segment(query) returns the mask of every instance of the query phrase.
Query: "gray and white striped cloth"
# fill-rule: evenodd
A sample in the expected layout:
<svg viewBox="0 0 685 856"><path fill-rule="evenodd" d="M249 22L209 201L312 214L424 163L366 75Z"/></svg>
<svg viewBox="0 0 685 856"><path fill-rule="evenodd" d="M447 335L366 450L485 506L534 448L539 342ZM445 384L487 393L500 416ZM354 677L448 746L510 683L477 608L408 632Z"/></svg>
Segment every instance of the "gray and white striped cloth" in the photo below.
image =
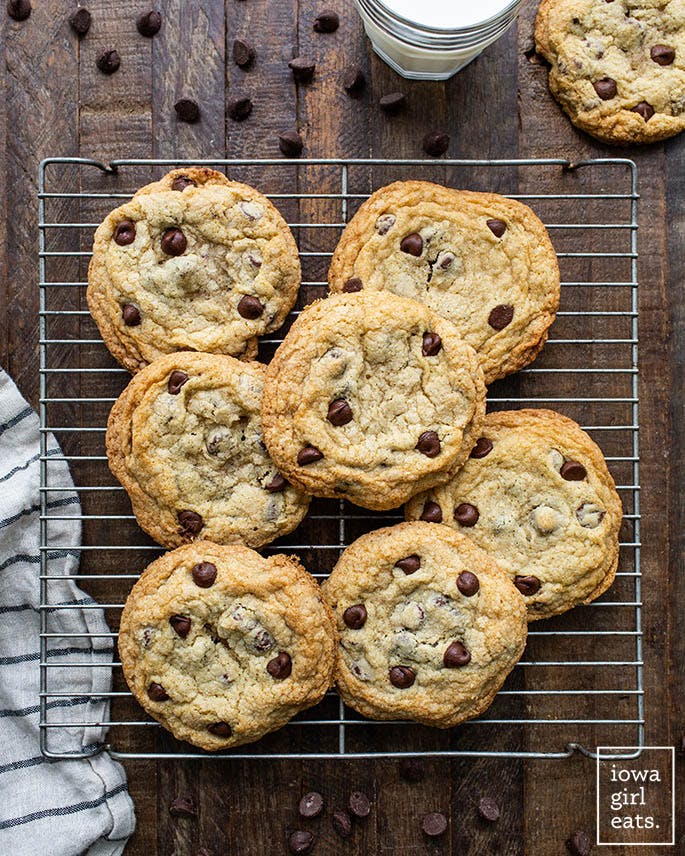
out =
<svg viewBox="0 0 685 856"><path fill-rule="evenodd" d="M7 374L0 369L0 796L0 853L15 856L114 856L122 852L136 822L123 768L103 752L85 760L50 760L42 756L39 743L39 697L40 565L39 424L37 414L28 406ZM48 632L61 634L49 640L49 692L67 692L69 696L48 698L49 722L97 722L109 719L109 701L86 694L109 691L111 684L110 668L59 668L68 662L101 663L112 660L111 639L89 639L77 634L108 632L101 609L73 609L48 611ZM48 492L48 508L69 519L50 522L49 575L73 575L78 569L81 532L79 498L73 490ZM49 730L49 751L73 753L103 743L105 729L71 726ZM50 603L76 606L92 602L70 579L50 581ZM53 460L48 467L53 485L73 487L67 463ZM55 439L49 437L48 456L62 455Z"/></svg>

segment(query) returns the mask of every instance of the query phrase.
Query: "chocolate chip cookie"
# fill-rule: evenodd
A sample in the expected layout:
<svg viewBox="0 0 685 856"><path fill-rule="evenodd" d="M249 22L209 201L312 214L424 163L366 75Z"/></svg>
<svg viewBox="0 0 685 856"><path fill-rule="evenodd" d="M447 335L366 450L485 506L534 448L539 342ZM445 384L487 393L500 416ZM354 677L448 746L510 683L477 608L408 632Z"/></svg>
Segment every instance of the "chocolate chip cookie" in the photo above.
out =
<svg viewBox="0 0 685 856"><path fill-rule="evenodd" d="M410 718L429 725L448 728L484 712L523 652L527 633L526 610L523 599L508 577L487 554L467 538L444 527L416 521L382 529L362 536L346 549L322 589L335 615L340 636L335 669L336 683L345 703L364 715L376 719Z"/></svg>
<svg viewBox="0 0 685 856"><path fill-rule="evenodd" d="M255 362L240 362L232 357L188 352L180 352L157 359L135 376L113 407L108 422L106 445L110 468L128 492L138 522L147 533L165 547L175 547L200 537L220 544L241 543L257 548L294 529L306 514L310 497L288 484L271 461L263 445L260 406L266 366Z"/></svg>
<svg viewBox="0 0 685 856"><path fill-rule="evenodd" d="M133 373L163 354L184 349L252 358L256 355L256 336L278 329L296 300L300 279L298 250L288 226L274 206L258 191L209 169L191 168L173 171L164 178L139 190L131 201L114 210L97 229L88 276L88 305L106 344L114 357Z"/></svg>
<svg viewBox="0 0 685 856"><path fill-rule="evenodd" d="M334 621L315 580L292 558L277 554L266 559L245 546L220 546L203 540L177 549L152 562L132 589L122 613L118 645L126 681L142 707L176 737L208 750L220 750L250 742L284 725L296 713L319 702L331 684L336 635Z"/></svg>
<svg viewBox="0 0 685 856"><path fill-rule="evenodd" d="M293 325L267 369L263 401L264 439L271 458L287 480L304 491L319 496L344 498L370 509L387 509L397 506L417 492L445 481L464 463L480 432L484 414L485 387L479 362L473 349L461 340L455 327L422 304L384 292L335 295L307 307Z"/></svg>
<svg viewBox="0 0 685 856"><path fill-rule="evenodd" d="M483 430L464 468L444 486L414 497L406 506L406 519L443 523L465 534L495 559L510 575L525 598L531 620L549 617L599 597L613 583L619 558L619 532L622 516L621 502L600 449L575 422L553 411L531 409L488 413Z"/></svg>
<svg viewBox="0 0 685 856"><path fill-rule="evenodd" d="M460 191L421 181L396 182L375 192L361 207L344 230L328 271L331 292L387 291L420 301L456 326L461 336L478 351L487 384L532 362L544 344L559 304L560 280L556 254L543 224L527 206L495 194Z"/></svg>
<svg viewBox="0 0 685 856"><path fill-rule="evenodd" d="M618 145L655 142L672 136L685 129L685 7L681 2L628 0L542 0L537 15L535 34L537 51L550 63L549 84L551 92L576 126L605 142Z"/></svg>

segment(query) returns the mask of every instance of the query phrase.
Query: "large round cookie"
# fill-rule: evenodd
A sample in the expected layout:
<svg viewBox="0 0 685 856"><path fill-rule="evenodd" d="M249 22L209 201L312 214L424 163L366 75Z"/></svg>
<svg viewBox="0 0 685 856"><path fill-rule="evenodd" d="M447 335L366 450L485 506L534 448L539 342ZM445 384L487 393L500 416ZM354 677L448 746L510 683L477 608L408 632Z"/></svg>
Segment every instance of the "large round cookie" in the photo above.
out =
<svg viewBox="0 0 685 856"><path fill-rule="evenodd" d="M656 142L677 134L685 128L685 4L680 0L542 0L537 15L535 34L537 49L551 65L549 76L550 90L575 125L599 139L611 144L623 144Z"/></svg>
<svg viewBox="0 0 685 856"><path fill-rule="evenodd" d="M383 290L420 301L455 325L462 337L479 353L487 384L530 363L542 348L560 301L560 281L556 254L543 224L527 206L496 194L460 191L421 181L404 181L379 189L365 202L347 226L334 253L328 275L332 293L362 289L372 292Z"/></svg>
<svg viewBox="0 0 685 856"><path fill-rule="evenodd" d="M143 529L165 547L175 547L198 537L220 543L241 543L257 548L294 529L306 513L310 498L284 481L263 447L260 407L266 367L256 362L241 362L231 357L187 352L180 352L159 358L135 376L113 407L108 422L106 445L110 468L130 495L134 513Z"/></svg>
<svg viewBox="0 0 685 856"><path fill-rule="evenodd" d="M507 676L522 654L527 634L526 610L522 597L495 562L467 538L444 527L416 521L382 529L362 536L346 549L324 586L324 594L335 614L340 637L334 677L345 703L366 716L377 719L409 718L437 727L450 727L481 713L488 707Z"/></svg>
<svg viewBox="0 0 685 856"><path fill-rule="evenodd" d="M218 750L250 742L284 725L297 712L319 702L331 684L336 633L332 617L315 580L294 559L278 554L266 559L244 546L221 546L203 540L171 551L149 565L133 588L122 613L118 644L125 678L141 706L178 738L208 750Z"/></svg>
<svg viewBox="0 0 685 856"><path fill-rule="evenodd" d="M313 495L344 498L371 509L394 508L418 491L443 482L462 465L479 434L484 416L485 385L475 351L460 339L454 326L421 304L385 292L335 295L307 307L295 322L267 369L263 403L264 440L275 465L292 484Z"/></svg>
<svg viewBox="0 0 685 856"><path fill-rule="evenodd" d="M285 221L265 196L249 186L228 180L221 174L210 169L192 168L172 171L160 181L140 189L131 200L108 215L96 231L89 272L88 305L106 344L115 357L133 373L161 355L182 349L252 358L256 353L256 336L279 328L295 301L301 278L297 247Z"/></svg>
<svg viewBox="0 0 685 856"><path fill-rule="evenodd" d="M482 433L465 466L451 481L436 489L414 497L406 507L407 520L421 519L444 523L465 534L486 551L511 575L528 604L530 621L561 613L580 603L588 603L603 593L614 581L619 555L618 535L622 517L621 502L599 447L571 420L550 410L522 410L488 413Z"/></svg>

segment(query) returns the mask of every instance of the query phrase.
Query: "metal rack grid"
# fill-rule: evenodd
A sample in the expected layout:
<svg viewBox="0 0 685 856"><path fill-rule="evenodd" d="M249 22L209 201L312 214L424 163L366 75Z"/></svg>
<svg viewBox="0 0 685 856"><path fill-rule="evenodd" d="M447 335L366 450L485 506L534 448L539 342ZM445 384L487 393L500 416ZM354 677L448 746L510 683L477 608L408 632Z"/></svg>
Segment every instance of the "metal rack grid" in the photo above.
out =
<svg viewBox="0 0 685 856"><path fill-rule="evenodd" d="M54 729L93 727L110 729L107 748L118 758L324 758L428 755L565 758L577 751L593 758L596 745L642 746L644 734L639 495L637 336L637 168L631 160L616 158L569 163L563 160L216 160L210 161L120 160L107 165L88 159L50 158L41 163L39 179L40 297L41 540L41 749L47 757L79 757L102 750L102 744L69 756L54 749ZM531 626L526 652L488 712L478 719L446 732L406 723L370 723L345 707L334 693L259 744L210 756L174 740L134 702L115 661L112 688L79 704L64 672L50 663L48 651L66 640L51 630L50 616L62 609L104 608L110 628L116 628L122 603L141 570L162 551L138 529L125 493L108 472L103 437L109 408L130 377L109 357L85 304L86 273L94 229L110 209L171 167L204 164L256 185L276 203L292 227L301 252L304 282L297 309L325 293L327 262L344 225L369 192L395 179L422 178L452 186L499 192L529 204L545 222L556 248L562 272L562 303L548 343L534 364L489 388L488 409L540 406L555 408L580 422L603 449L624 503L620 564L615 586L595 603ZM341 550L362 532L401 520L400 512L371 513L338 500L314 500L308 517L296 532L266 549L296 553L318 578L327 576ZM63 519L49 501L55 486L50 471L59 460L69 462L82 506L83 539L78 583L96 600L76 606L53 601L47 551L53 548L51 521ZM110 718L105 722L87 718L90 702L111 701ZM277 334L260 342L260 359L268 361L289 323ZM63 458L46 455L49 431L62 445ZM114 643L116 632L103 634Z"/></svg>

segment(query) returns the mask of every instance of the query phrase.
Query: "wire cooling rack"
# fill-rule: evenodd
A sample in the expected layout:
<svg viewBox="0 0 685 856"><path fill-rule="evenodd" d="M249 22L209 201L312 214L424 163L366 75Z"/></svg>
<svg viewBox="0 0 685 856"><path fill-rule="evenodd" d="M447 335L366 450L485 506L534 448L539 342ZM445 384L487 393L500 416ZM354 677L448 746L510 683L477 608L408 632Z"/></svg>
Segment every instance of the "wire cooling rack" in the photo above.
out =
<svg viewBox="0 0 685 856"><path fill-rule="evenodd" d="M421 178L456 187L499 192L528 203L545 222L557 250L562 274L561 307L548 344L533 365L489 388L488 409L549 406L580 422L603 449L625 506L617 581L600 600L556 618L532 624L525 655L483 717L446 732L406 723L368 722L344 706L334 692L275 734L226 755L243 758L319 758L415 755L528 757L564 758L576 751L592 756L598 745L642 747L644 722L641 612L637 344L637 169L630 159L601 159L572 164L562 160L429 161L421 160L278 160L216 160L201 163L257 186L276 203L293 229L301 254L304 281L297 309L325 293L328 262L343 226L371 191L395 179ZM103 437L109 410L130 376L111 359L86 308L86 274L94 230L103 217L140 187L172 168L198 162L122 160L106 165L92 160L52 157L41 164L39 180L40 275L41 559L41 747L48 757L79 757L102 750L102 743L68 755L57 748L66 729L108 729L108 749L118 758L212 757L179 743L147 716L129 693L118 665L115 642L121 607L141 570L162 551L137 527L127 496L108 471ZM316 577L324 579L344 547L365 531L401 520L400 512L373 513L337 500L314 500L308 517L296 532L266 549L296 554ZM112 632L98 635L99 647L112 645L115 660L110 691L84 694L69 684L70 668L51 660L50 650L88 644L86 631L67 638L50 628L52 617L62 610L103 608ZM50 496L64 487L55 481L55 468L68 460L81 502L83 535L78 583L94 599L84 604L56 602L47 558L51 549L80 547L55 543L54 523L68 515ZM262 340L259 357L267 362L289 324L277 336ZM64 458L46 455L49 431L59 439ZM108 721L96 717L104 699L112 702Z"/></svg>

